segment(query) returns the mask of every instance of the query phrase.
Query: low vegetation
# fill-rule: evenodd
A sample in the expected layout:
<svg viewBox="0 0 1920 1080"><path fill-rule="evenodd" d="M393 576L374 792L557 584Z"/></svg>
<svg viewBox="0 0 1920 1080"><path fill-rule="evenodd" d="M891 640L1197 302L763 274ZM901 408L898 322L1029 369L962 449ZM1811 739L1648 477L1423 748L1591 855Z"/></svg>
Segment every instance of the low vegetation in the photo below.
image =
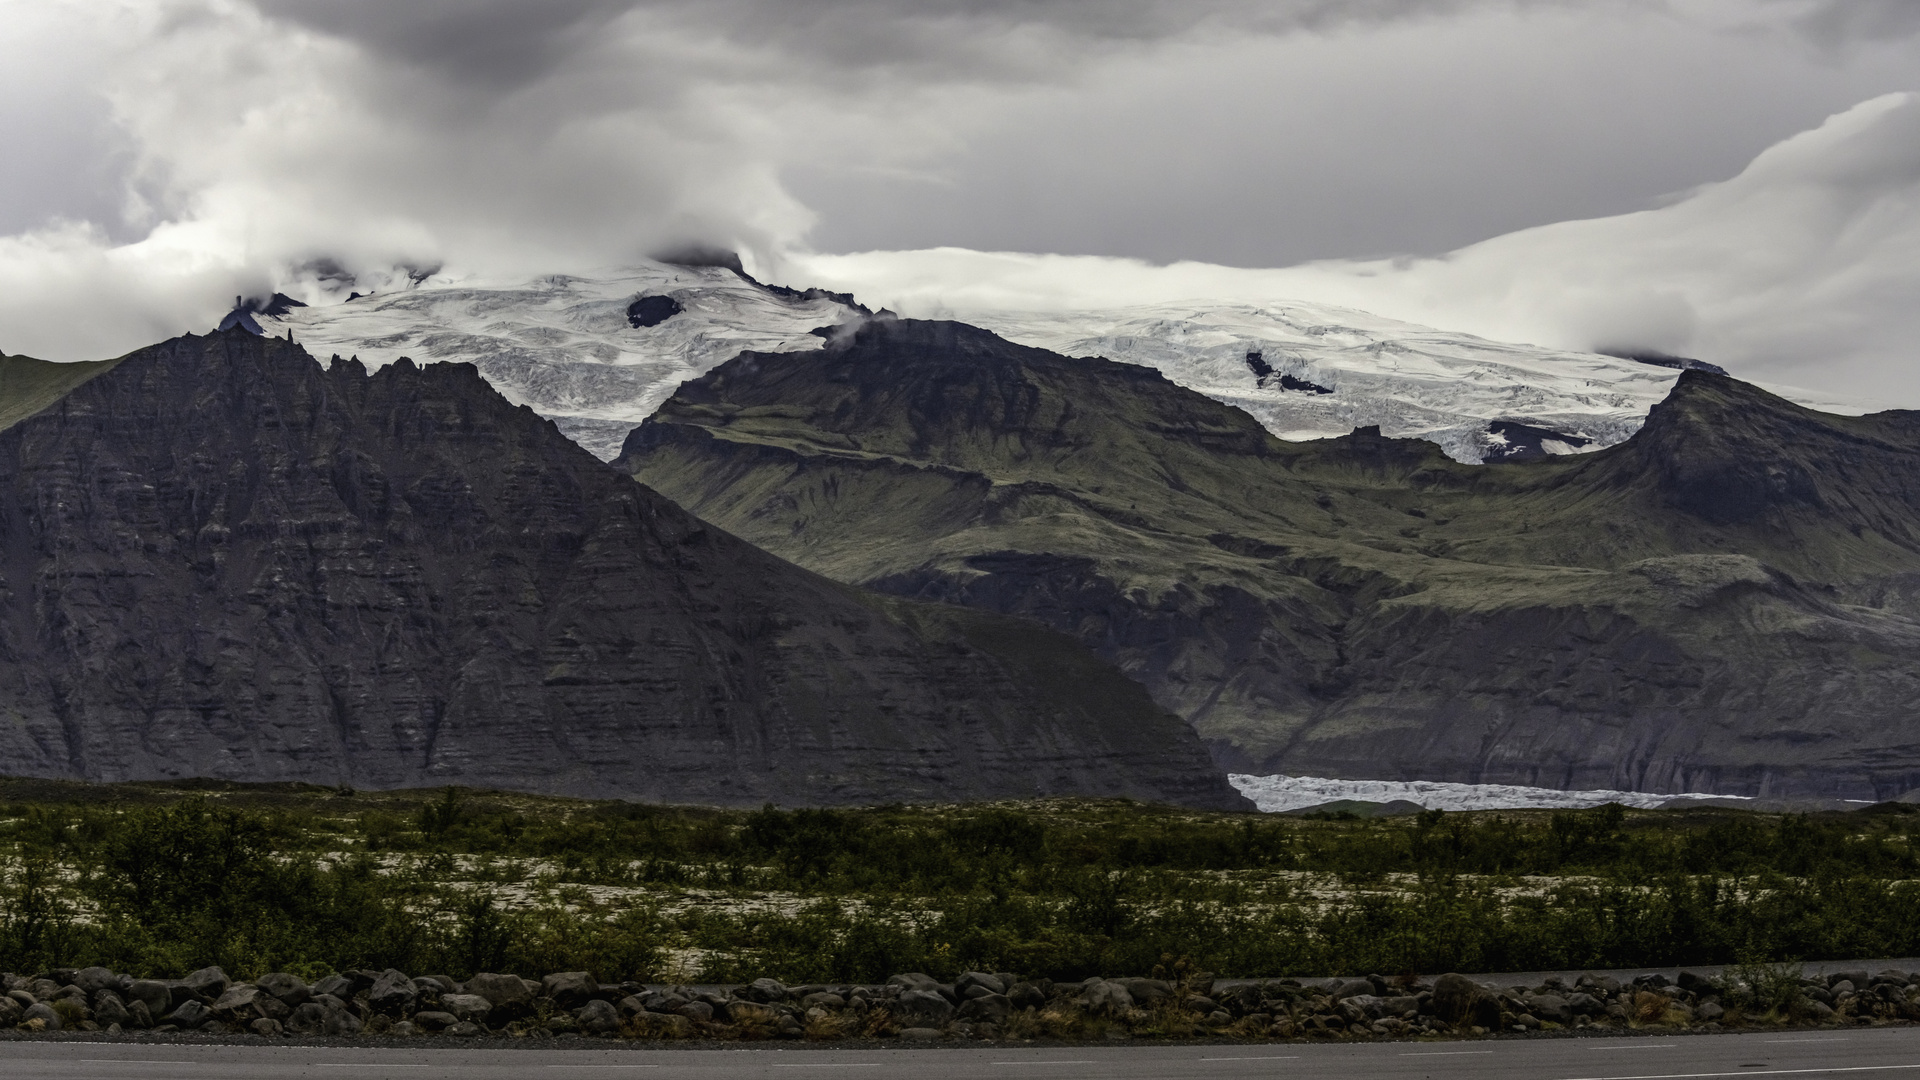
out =
<svg viewBox="0 0 1920 1080"><path fill-rule="evenodd" d="M1774 815L1727 810L1438 813L1374 820L1195 813L1116 801L1067 801L956 807L730 811L457 791L365 793L289 785L77 785L0 782L0 971L28 973L96 965L144 976L175 977L214 964L240 978L281 970L309 979L352 970L471 973L585 971L604 981L878 983L897 973L1011 972L1028 979L1149 976L1172 965L1238 978L1774 963L1920 954L1920 808L1891 804L1846 814Z"/></svg>

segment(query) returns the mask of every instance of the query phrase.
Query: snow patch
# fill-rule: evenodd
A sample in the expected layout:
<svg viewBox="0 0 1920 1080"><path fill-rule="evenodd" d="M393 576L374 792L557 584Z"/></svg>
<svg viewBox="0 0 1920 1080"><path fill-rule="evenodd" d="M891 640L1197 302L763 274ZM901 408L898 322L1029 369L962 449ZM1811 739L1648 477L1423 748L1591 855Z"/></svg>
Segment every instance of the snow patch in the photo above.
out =
<svg viewBox="0 0 1920 1080"><path fill-rule="evenodd" d="M1578 809L1617 803L1632 808L1653 809L1677 800L1747 798L1703 793L1650 793L1607 790L1564 790L1512 785L1416 781L1349 780L1279 775L1229 774L1229 782L1263 812L1277 813L1343 800L1378 802L1406 801L1437 810Z"/></svg>

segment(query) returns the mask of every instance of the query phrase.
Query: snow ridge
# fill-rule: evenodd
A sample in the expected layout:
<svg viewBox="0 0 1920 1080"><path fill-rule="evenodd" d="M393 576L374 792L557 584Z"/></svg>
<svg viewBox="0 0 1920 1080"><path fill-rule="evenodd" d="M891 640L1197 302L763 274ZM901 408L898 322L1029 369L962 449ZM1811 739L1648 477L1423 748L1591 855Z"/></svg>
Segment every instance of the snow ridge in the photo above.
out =
<svg viewBox="0 0 1920 1080"><path fill-rule="evenodd" d="M1743 799L1747 797L1696 793L1662 794L1605 790L1559 790L1516 785L1476 784L1429 781L1346 780L1278 775L1229 774L1229 782L1263 812L1276 813L1345 800L1383 803L1403 800L1436 810L1577 809L1616 803L1633 808L1654 809L1678 800L1715 799Z"/></svg>

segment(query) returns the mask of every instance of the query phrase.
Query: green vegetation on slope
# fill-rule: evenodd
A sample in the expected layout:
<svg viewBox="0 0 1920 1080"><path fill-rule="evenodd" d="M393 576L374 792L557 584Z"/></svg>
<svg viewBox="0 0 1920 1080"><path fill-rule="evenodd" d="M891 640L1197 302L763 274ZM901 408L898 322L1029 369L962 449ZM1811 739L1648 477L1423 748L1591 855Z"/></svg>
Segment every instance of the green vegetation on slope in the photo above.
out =
<svg viewBox="0 0 1920 1080"><path fill-rule="evenodd" d="M113 367L118 360L60 363L45 361L21 355L0 355L0 431L49 407L83 383Z"/></svg>
<svg viewBox="0 0 1920 1080"><path fill-rule="evenodd" d="M601 979L876 981L901 971L997 970L1061 979L1141 973L1179 957L1227 977L1570 968L1911 955L1920 950L1920 816L1904 805L1848 814L1768 815L1724 810L1445 814L1365 821L1208 814L1117 801L745 812L448 791L369 793L210 784L87 786L11 781L1 787L0 971L88 965L172 975L216 962L234 974L391 967L464 976L476 970L590 969Z"/></svg>
<svg viewBox="0 0 1920 1080"><path fill-rule="evenodd" d="M1427 443L1368 434L1295 445L1271 437L1250 417L1138 367L1023 348L963 324L877 321L815 353L746 354L683 386L629 440L617 465L710 522L820 573L880 590L1023 615L1079 637L1196 726L1221 765L1242 772L1528 783L1546 786L1892 797L1920 784L1920 498L1920 415L1841 417L1810 412L1731 379L1688 371L1634 440L1590 455L1498 466L1461 466Z"/></svg>

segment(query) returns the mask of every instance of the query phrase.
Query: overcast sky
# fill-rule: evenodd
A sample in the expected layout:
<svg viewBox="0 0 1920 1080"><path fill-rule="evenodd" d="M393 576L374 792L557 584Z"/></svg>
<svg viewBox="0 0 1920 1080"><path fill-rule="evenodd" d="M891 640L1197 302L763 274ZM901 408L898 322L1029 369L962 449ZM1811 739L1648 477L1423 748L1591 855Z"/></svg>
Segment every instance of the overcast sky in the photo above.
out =
<svg viewBox="0 0 1920 1080"><path fill-rule="evenodd" d="M738 249L769 276L829 276L932 309L944 293L1080 304L1164 297L1196 288L1251 296L1282 288L1483 333L1568 345L1690 349L1784 382L1831 383L1889 404L1920 405L1920 374L1905 343L1920 335L1920 107L1897 93L1920 90L1920 4L1912 0L125 0L0 0L0 348L68 360L114 353L215 319L236 292L384 287L417 270L508 278L602 266L693 243ZM1110 258L1018 261L899 255L835 261L819 256L940 247ZM1180 260L1236 268L1310 267L1279 275L1155 271Z"/></svg>

